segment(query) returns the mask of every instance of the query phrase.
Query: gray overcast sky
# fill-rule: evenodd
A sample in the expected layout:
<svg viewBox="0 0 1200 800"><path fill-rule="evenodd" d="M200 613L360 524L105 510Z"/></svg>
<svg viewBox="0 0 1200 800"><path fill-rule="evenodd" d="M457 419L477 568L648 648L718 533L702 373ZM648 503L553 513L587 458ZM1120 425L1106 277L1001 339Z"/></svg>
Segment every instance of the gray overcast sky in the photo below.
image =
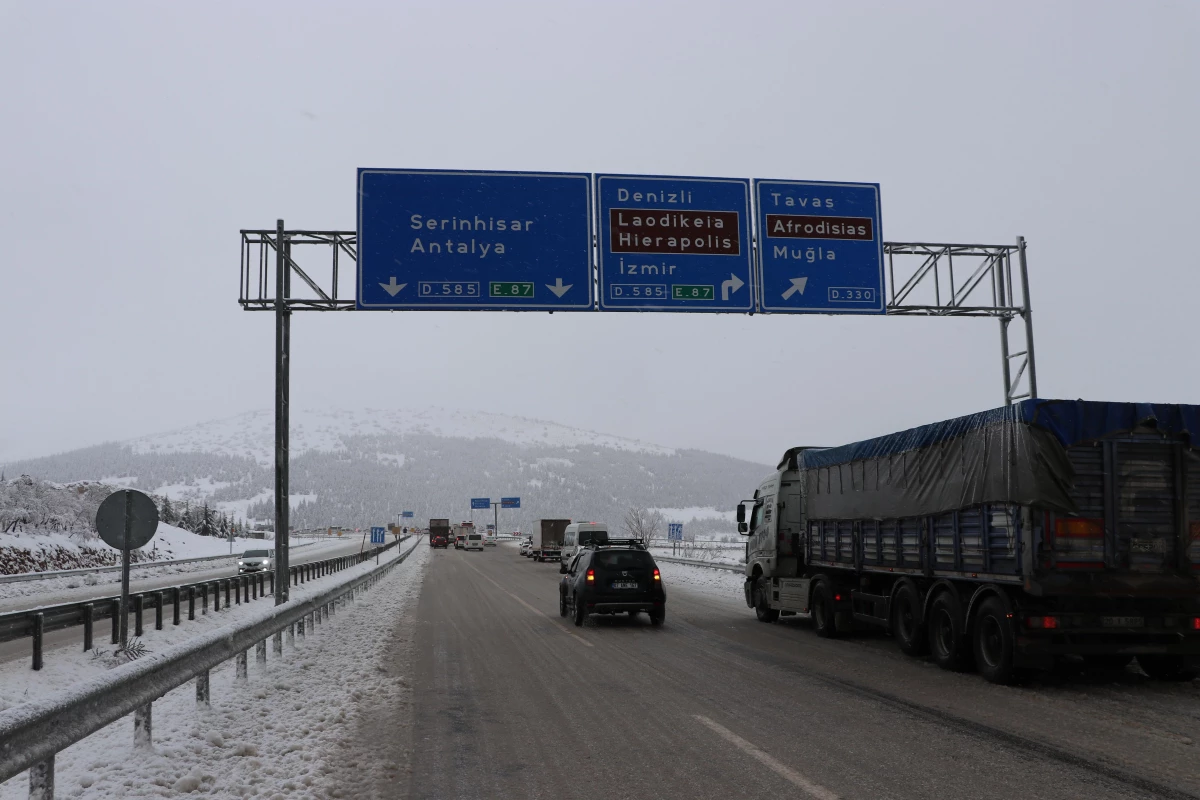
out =
<svg viewBox="0 0 1200 800"><path fill-rule="evenodd" d="M1200 4L1193 2L568 3L0 4L0 259L4 285L0 458L44 453L191 424L272 404L273 317L242 312L236 302L238 230L286 220L290 227L354 229L354 170L361 166L597 171L880 182L884 237L893 241L1011 242L1018 233L1029 240L1041 396L1200 403L1194 308L1200 285L1196 245ZM698 447L771 463L793 443L834 444L1001 404L998 324L992 320L635 314L300 313L293 319L293 401L297 406L454 407L530 416L679 447Z"/></svg>

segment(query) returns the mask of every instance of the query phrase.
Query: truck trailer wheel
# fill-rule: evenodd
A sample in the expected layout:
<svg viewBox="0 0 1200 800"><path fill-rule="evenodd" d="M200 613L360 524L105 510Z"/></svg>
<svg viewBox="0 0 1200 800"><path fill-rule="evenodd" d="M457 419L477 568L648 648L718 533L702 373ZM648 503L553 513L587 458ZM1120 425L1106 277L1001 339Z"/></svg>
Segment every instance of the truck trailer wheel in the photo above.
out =
<svg viewBox="0 0 1200 800"><path fill-rule="evenodd" d="M928 630L930 650L934 661L944 669L952 671L964 671L968 666L969 657L964 635L965 621L961 603L956 595L951 591L944 591L933 601L928 622Z"/></svg>
<svg viewBox="0 0 1200 800"><path fill-rule="evenodd" d="M1161 654L1163 655L1137 655L1139 665L1148 676L1155 680L1184 682L1194 680L1198 673L1196 667L1187 663L1182 656Z"/></svg>
<svg viewBox="0 0 1200 800"><path fill-rule="evenodd" d="M1015 677L1014 662L1015 642L1011 622L1003 603L997 597L991 597L983 602L975 619L974 630L974 654L978 672L991 683L1004 684L1011 684Z"/></svg>
<svg viewBox="0 0 1200 800"><path fill-rule="evenodd" d="M893 603L891 633L902 651L909 656L920 657L928 654L928 636L925 623L921 620L921 607L920 598L913 584L904 583L897 591Z"/></svg>
<svg viewBox="0 0 1200 800"><path fill-rule="evenodd" d="M762 622L769 623L777 621L779 617L779 611L769 607L767 596L767 591L763 584L763 580L761 577L757 582L754 590L755 600L755 610L757 619Z"/></svg>
<svg viewBox="0 0 1200 800"><path fill-rule="evenodd" d="M813 590L811 606L811 614L814 631L820 638L836 638L837 634L835 615L836 614L833 595L830 585L827 581L822 580L817 583Z"/></svg>

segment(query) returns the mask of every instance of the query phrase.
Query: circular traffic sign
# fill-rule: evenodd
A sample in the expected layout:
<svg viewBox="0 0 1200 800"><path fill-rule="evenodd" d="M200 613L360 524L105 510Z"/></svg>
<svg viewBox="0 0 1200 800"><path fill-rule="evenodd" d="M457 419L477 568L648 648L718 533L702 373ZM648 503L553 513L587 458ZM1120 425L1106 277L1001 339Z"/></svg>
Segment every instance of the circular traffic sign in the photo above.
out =
<svg viewBox="0 0 1200 800"><path fill-rule="evenodd" d="M155 534L159 519L157 508L151 498L138 490L118 490L107 497L101 504L96 515L96 527L102 540L116 549L137 549L148 543ZM127 509L130 513L129 538L125 542Z"/></svg>

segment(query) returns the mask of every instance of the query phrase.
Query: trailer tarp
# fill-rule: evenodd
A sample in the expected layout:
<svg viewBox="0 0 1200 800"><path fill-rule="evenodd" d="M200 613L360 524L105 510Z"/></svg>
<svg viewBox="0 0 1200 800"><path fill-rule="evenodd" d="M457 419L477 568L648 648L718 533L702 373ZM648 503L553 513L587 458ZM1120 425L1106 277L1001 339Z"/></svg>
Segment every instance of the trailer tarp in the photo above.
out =
<svg viewBox="0 0 1200 800"><path fill-rule="evenodd" d="M994 409L835 448L803 450L795 455L797 469L802 470L810 519L878 518L882 519L936 514L985 503L1011 503L1035 505L1067 513L1075 511L1069 492L1075 475L1065 448L1151 425L1166 435L1196 447L1195 435L1200 432L1200 407L1191 405L1112 403L1086 401L1030 400Z"/></svg>

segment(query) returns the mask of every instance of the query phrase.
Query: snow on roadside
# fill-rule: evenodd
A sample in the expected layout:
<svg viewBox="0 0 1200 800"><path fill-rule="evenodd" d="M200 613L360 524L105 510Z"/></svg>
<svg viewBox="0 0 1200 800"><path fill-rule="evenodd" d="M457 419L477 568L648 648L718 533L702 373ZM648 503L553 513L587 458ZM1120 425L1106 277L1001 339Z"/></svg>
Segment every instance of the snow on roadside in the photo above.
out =
<svg viewBox="0 0 1200 800"><path fill-rule="evenodd" d="M134 749L131 717L118 721L61 752L56 759L56 785L60 797L87 798L175 796L195 792L218 798L248 797L295 798L362 796L346 789L346 764L333 763L342 756L339 743L352 736L357 716L403 689L384 677L381 661L389 646L387 634L397 616L414 611L428 558L429 548L420 539L413 554L380 583L320 625L315 634L298 639L294 649L286 647L282 663L271 652L265 669L251 658L249 682L237 684L232 660L211 672L211 709L197 708L191 681L154 703L152 751ZM104 668L78 653L72 664L51 662L30 688L29 699L52 695L66 685L93 677ZM292 590L297 599L375 566L372 562ZM0 800L23 798L29 793L27 772L0 785ZM257 612L262 602L209 615L209 625L222 625ZM154 650L174 642L167 631L147 631L146 643ZM16 673L0 670L0 687L14 687ZM185 639L197 633L185 623L170 633ZM27 680L32 673L24 666L19 678Z"/></svg>
<svg viewBox="0 0 1200 800"><path fill-rule="evenodd" d="M663 578L666 590L668 594L673 584L714 596L732 599L743 604L743 584L745 579L742 573L719 569L714 569L662 561L657 562Z"/></svg>
<svg viewBox="0 0 1200 800"><path fill-rule="evenodd" d="M70 592L77 590L80 597L89 597L96 591L83 580L86 576L81 574L54 578L6 583L0 583L0 601L21 597L35 597L40 595L67 596L57 602L71 602ZM131 589L137 591L138 581L172 575L184 575L231 565L231 561L212 560L195 562L151 564L144 566L135 566L131 571ZM319 541L313 545L310 539L292 539L292 548L305 547L293 551L305 555L325 550L344 540ZM273 542L256 539L239 540L235 541L234 558L246 549L273 548ZM120 570L93 573L97 585L112 585L118 587L114 593L119 593ZM224 542L225 553L228 554L228 543Z"/></svg>

